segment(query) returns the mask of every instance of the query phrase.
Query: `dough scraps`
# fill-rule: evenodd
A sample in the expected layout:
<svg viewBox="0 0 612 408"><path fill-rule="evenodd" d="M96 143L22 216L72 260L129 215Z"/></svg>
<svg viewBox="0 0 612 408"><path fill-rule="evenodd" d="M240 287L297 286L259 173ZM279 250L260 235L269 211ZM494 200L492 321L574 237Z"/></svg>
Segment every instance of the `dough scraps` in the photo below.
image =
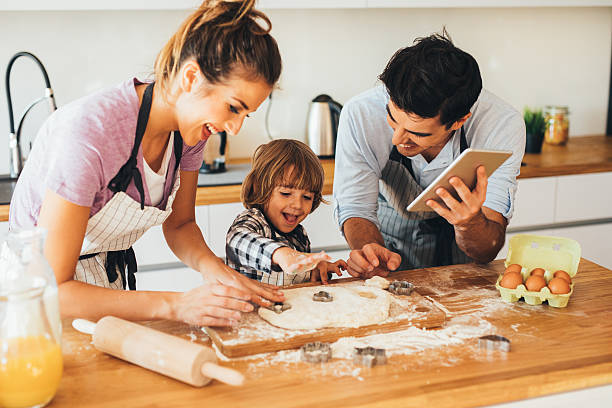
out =
<svg viewBox="0 0 612 408"><path fill-rule="evenodd" d="M284 290L285 303L291 304L291 308L279 314L271 310L261 307L258 311L259 316L273 325L281 328L297 330L304 329L318 329L328 327L357 327L380 323L388 318L391 299L390 293L376 287L360 286L345 287L325 285ZM313 301L313 294L323 290L333 295L333 302L323 302Z"/></svg>
<svg viewBox="0 0 612 408"><path fill-rule="evenodd" d="M386 279L383 277L379 276L375 276L371 278L364 281L366 286L375 287L382 289L386 289L390 286L390 282Z"/></svg>

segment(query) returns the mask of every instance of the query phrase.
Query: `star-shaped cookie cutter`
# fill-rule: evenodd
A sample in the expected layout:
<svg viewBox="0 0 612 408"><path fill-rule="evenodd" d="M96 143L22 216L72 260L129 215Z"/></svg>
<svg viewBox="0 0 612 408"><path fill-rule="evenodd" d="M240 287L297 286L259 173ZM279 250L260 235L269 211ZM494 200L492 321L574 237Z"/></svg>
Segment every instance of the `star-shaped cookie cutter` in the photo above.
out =
<svg viewBox="0 0 612 408"><path fill-rule="evenodd" d="M305 344L301 348L301 359L306 362L313 363L319 363L326 362L330 360L332 356L332 351L329 343L321 342L313 342Z"/></svg>
<svg viewBox="0 0 612 408"><path fill-rule="evenodd" d="M389 285L388 291L394 294L399 295L410 295L413 289L414 289L414 285L411 283L407 281L403 281L395 280Z"/></svg>
<svg viewBox="0 0 612 408"><path fill-rule="evenodd" d="M376 348L367 346L363 348L355 347L353 354L353 363L369 367L372 367L376 365L384 365L387 361L385 349Z"/></svg>
<svg viewBox="0 0 612 408"><path fill-rule="evenodd" d="M275 313L279 314L289 309L291 309L291 305L287 303L279 302L275 302L273 305L266 307L268 309L275 312Z"/></svg>
<svg viewBox="0 0 612 408"><path fill-rule="evenodd" d="M320 291L318 292L313 294L313 301L322 302L329 302L333 301L333 296L328 292L324 291Z"/></svg>

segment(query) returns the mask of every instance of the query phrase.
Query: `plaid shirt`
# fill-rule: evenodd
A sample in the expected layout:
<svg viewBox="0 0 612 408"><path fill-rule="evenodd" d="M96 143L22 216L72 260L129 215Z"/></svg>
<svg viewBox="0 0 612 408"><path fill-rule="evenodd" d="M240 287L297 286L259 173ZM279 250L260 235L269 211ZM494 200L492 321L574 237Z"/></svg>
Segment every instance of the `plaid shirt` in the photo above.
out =
<svg viewBox="0 0 612 408"><path fill-rule="evenodd" d="M244 211L236 217L226 236L226 253L227 265L250 278L279 286L295 284L310 281L310 272L294 274L285 274L278 265L272 265L272 255L275 250L282 247L289 247L301 252L310 253L310 241L303 227L299 225L292 231L287 234L280 232L271 224L260 210L252 208Z"/></svg>

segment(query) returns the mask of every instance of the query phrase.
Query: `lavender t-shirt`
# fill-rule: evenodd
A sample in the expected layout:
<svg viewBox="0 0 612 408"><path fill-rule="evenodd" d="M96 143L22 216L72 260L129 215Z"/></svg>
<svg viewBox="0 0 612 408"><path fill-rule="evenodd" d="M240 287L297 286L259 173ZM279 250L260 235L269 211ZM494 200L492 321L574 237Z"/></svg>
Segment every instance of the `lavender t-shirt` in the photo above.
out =
<svg viewBox="0 0 612 408"><path fill-rule="evenodd" d="M44 196L47 188L76 205L91 207L90 217L97 213L115 194L107 188L110 181L129 158L134 144L139 105L139 99L134 85L142 83L134 78L112 87L82 98L60 108L49 117L38 132L34 145L16 186L10 205L9 228L28 228L36 225ZM184 171L196 171L202 165L204 141L192 146L184 145L179 168ZM175 158L174 153L170 160L164 188L163 199L157 207L164 210L171 191L175 176ZM145 205L151 205L143 168L142 146L138 151L137 164L143 180L145 195ZM140 196L132 180L125 193L140 203Z"/></svg>

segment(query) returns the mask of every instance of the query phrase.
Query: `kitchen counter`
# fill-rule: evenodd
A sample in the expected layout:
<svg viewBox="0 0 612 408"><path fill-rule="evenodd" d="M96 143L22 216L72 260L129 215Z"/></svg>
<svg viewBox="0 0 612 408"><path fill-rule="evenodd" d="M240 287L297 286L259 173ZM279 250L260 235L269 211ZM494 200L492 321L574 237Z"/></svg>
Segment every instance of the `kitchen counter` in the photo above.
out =
<svg viewBox="0 0 612 408"><path fill-rule="evenodd" d="M497 276L505 269L501 260L485 265L457 265L395 273L394 277L409 277L421 295L429 296L447 310L447 326L471 325L510 338L513 347L509 353L480 350L474 338L407 354L390 355L387 365L370 368L355 366L348 360L336 360L320 365L298 362L293 351L266 354L263 358L246 358L220 362L243 372L247 380L242 387L234 388L215 382L203 388L195 388L101 353L93 348L90 337L72 330L69 320L64 320L63 349L65 369L58 393L49 407L79 406L182 407L201 405L224 407L316 407L424 406L447 407L477 406L511 401L612 383L612 271L582 258L575 280L575 288L567 308L556 309L545 305L531 306L521 301L513 304L503 302L494 287ZM144 324L189 340L209 345L209 340L198 328L174 322L161 321Z"/></svg>
<svg viewBox="0 0 612 408"><path fill-rule="evenodd" d="M566 146L555 146L544 144L541 154L526 154L523 161L525 165L521 169L520 178L529 178L603 172L612 171L612 138L604 135L572 137ZM229 164L230 174L219 174L219 182L214 181L215 175L199 176L199 186L196 196L196 205L222 204L240 201L241 184L240 179L248 170L248 159L242 159ZM331 194L333 186L334 160L321 160L325 171L324 194ZM0 205L0 221L8 221L9 204ZM232 169L232 163L237 163L237 168ZM227 184L232 182L237 184Z"/></svg>

